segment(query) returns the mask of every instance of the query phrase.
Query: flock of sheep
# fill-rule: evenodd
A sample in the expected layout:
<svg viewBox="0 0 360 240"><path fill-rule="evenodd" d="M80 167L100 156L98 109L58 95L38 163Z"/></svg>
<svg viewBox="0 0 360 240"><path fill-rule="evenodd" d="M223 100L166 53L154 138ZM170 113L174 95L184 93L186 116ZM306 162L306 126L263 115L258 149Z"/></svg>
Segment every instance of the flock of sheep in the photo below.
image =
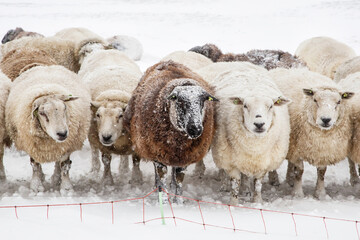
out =
<svg viewBox="0 0 360 240"><path fill-rule="evenodd" d="M223 54L217 46L210 44L172 53L142 73L134 61L141 58L142 46L136 39L126 36L117 36L106 39L84 28L73 28L65 29L50 37L17 28L8 32L3 39L0 51L0 138L1 142L0 181L6 180L3 162L4 147L13 145L29 155L33 173L30 186L34 191L43 191L44 174L41 167L41 163L56 162L51 184L67 191L73 187L69 177L71 153L82 148L84 140L88 138L92 152L92 170L98 172L100 168L100 153L104 169L103 179L105 184L114 184L110 166L112 154L120 155L123 167L127 167L129 154L133 159L132 182L141 183L142 175L139 166L141 160L153 161L155 170L155 188L167 189L167 166L172 167L170 190L177 195L181 195L185 168L196 162L196 173L200 176L204 174L205 167L202 160L210 150L221 177L222 188L231 190L231 204L238 204L241 184L245 184L255 202L262 202L261 191L263 178L268 172L270 185L280 184L276 170L286 158L288 165L286 180L293 188L294 196L303 196L302 179L305 161L316 167L318 176L316 185L315 196L320 199L325 196L324 179L326 167L348 158L352 185L359 183L356 165L360 163L360 103L360 60L349 46L327 37L317 37L302 42L294 55L278 50L252 50L244 54Z"/></svg>

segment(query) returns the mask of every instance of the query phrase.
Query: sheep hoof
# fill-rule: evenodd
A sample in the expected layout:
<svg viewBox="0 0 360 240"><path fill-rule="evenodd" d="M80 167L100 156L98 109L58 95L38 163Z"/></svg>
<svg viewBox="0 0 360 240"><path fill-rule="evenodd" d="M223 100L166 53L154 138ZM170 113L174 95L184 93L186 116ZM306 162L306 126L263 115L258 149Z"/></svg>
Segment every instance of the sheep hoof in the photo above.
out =
<svg viewBox="0 0 360 240"><path fill-rule="evenodd" d="M131 180L129 182L130 184L135 185L141 185L143 183L143 179L142 172L138 170L136 171L137 170L133 170Z"/></svg>
<svg viewBox="0 0 360 240"><path fill-rule="evenodd" d="M293 192L293 196L296 198L303 198L304 196L303 190L301 189L302 190L294 191Z"/></svg>
<svg viewBox="0 0 360 240"><path fill-rule="evenodd" d="M69 191L73 190L73 187L70 181L71 180L65 180L64 182L64 179L61 183L60 188L62 191Z"/></svg>
<svg viewBox="0 0 360 240"><path fill-rule="evenodd" d="M184 203L184 199L180 197L175 196L172 201L174 204L183 205Z"/></svg>
<svg viewBox="0 0 360 240"><path fill-rule="evenodd" d="M357 177L351 177L350 180L351 187L352 185L353 187L359 185L360 183L360 179Z"/></svg>
<svg viewBox="0 0 360 240"><path fill-rule="evenodd" d="M30 185L30 189L35 192L44 192L45 189L42 182L40 177L33 177L31 180Z"/></svg>
<svg viewBox="0 0 360 240"><path fill-rule="evenodd" d="M325 200L327 196L326 191L324 190L317 190L319 191L315 191L314 196L316 199L321 200Z"/></svg>
<svg viewBox="0 0 360 240"><path fill-rule="evenodd" d="M6 182L6 175L4 174L0 174L0 182Z"/></svg>
<svg viewBox="0 0 360 240"><path fill-rule="evenodd" d="M114 184L113 177L111 176L106 176L108 177L103 177L102 184L105 186L113 186Z"/></svg>

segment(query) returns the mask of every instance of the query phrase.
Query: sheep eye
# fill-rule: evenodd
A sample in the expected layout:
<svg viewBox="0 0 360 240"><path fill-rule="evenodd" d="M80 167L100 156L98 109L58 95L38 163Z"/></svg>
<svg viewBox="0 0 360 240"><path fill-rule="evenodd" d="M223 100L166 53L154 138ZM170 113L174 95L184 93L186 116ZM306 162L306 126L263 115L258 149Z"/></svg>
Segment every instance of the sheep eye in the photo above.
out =
<svg viewBox="0 0 360 240"><path fill-rule="evenodd" d="M117 117L120 118L124 117L123 116L123 114L121 114Z"/></svg>
<svg viewBox="0 0 360 240"><path fill-rule="evenodd" d="M244 105L244 108L247 109L248 108L247 105Z"/></svg>
<svg viewBox="0 0 360 240"><path fill-rule="evenodd" d="M177 96L175 95L173 95L171 96L170 97L171 100L176 100L177 98Z"/></svg>
<svg viewBox="0 0 360 240"><path fill-rule="evenodd" d="M100 118L100 114L98 112L96 115L97 118Z"/></svg>
<svg viewBox="0 0 360 240"><path fill-rule="evenodd" d="M317 103L317 101L318 100L314 99L314 102Z"/></svg>
<svg viewBox="0 0 360 240"><path fill-rule="evenodd" d="M273 105L272 105L268 108L271 109L272 109Z"/></svg>
<svg viewBox="0 0 360 240"><path fill-rule="evenodd" d="M41 116L45 116L47 115L43 112L39 112L39 113Z"/></svg>

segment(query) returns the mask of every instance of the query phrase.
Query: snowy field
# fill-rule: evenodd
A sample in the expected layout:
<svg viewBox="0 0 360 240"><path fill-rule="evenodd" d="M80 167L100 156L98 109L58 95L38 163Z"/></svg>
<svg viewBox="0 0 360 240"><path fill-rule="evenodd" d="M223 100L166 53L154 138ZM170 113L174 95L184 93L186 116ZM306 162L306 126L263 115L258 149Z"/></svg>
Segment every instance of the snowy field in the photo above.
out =
<svg viewBox="0 0 360 240"><path fill-rule="evenodd" d="M358 54L360 50L360 33L357 28L360 24L360 0L304 0L300 1L280 0L276 1L262 0L241 1L237 0L212 1L208 0L187 1L181 0L156 1L126 0L59 1L37 0L28 1L10 0L0 0L0 34L1 38L9 29L19 27L49 36L66 27L86 27L105 37L121 34L134 36L142 42L145 56L138 63L143 71L174 50L187 50L194 46L214 42L225 52L241 53L253 49L280 49L293 53L301 41L314 36L330 36L352 46ZM290 215L263 212L268 234L233 231L207 226L205 232L203 226L178 220L176 228L173 219L167 219L164 227L159 220L141 224L133 224L143 220L143 200L114 203L114 224L112 224L111 204L82 206L82 223L80 219L80 206L61 207L39 208L17 208L18 220L13 209L0 209L0 239L130 239L185 239L220 239L327 239L323 219L318 219L296 216L298 237L295 236L293 220ZM28 188L32 172L27 154L17 152L14 148L6 150L4 160L8 182L0 185L0 206L100 202L142 197L153 190L153 166L149 163L141 163L145 183L141 185L129 185L130 174L120 175L118 171L119 159L115 157L112 165L115 187L102 187L100 175L90 175L90 149L87 142L82 150L72 155L73 164L70 174L75 190L64 195L50 186L50 177L53 171L53 164L43 164L47 182L45 192L36 194ZM312 197L316 180L316 169L306 164L303 178L305 199L293 199L290 193L291 189L284 183L277 188L264 184L263 190L264 204L250 204L247 198L242 200L242 206L346 219L360 220L360 187L350 187L347 161L343 161L337 165L329 167L326 173L325 181L328 197L320 202ZM210 202L228 203L230 193L219 192L220 184L217 178L217 172L210 155L205 158L207 169L202 180L193 174L194 165L188 168L184 184L184 196ZM236 228L262 233L264 228L259 211L232 208L232 215ZM201 204L205 223L233 227L227 206ZM325 220L330 239L358 239L355 223ZM202 222L197 202L187 201L182 205L173 205L175 216L193 221ZM156 193L144 200L146 219L161 217ZM286 162L279 169L280 182L284 181L286 170ZM164 209L166 218L173 215L167 204Z"/></svg>

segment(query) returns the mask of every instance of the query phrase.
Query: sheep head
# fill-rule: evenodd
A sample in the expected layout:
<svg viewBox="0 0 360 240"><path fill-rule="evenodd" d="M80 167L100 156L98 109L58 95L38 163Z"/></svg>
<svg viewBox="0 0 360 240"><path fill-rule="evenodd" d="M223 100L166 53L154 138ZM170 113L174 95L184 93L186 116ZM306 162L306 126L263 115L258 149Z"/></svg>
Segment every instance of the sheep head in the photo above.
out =
<svg viewBox="0 0 360 240"><path fill-rule="evenodd" d="M118 101L107 101L101 102L93 101L91 104L93 113L95 114L95 119L97 126L98 132L98 136L101 143L106 146L112 146L121 135L123 131L123 115L125 111L126 105L125 103Z"/></svg>
<svg viewBox="0 0 360 240"><path fill-rule="evenodd" d="M341 92L336 89L326 88L322 89L303 89L303 93L306 95L305 101L306 109L309 123L313 125L318 127L322 130L330 130L340 119L343 115L346 107L343 102L351 98L355 94L352 92Z"/></svg>
<svg viewBox="0 0 360 240"><path fill-rule="evenodd" d="M32 118L37 120L40 125L42 130L49 136L57 142L61 142L65 141L68 135L68 123L66 107L66 102L71 101L78 99L79 98L69 95L55 94L53 95L43 96L38 98L33 102L32 107Z"/></svg>
<svg viewBox="0 0 360 240"><path fill-rule="evenodd" d="M206 109L207 102L212 101L219 101L214 97L212 96L200 86L192 86L176 86L168 96L168 101L170 101L170 105L169 112L170 120L173 126L178 130L185 133L191 139L195 139L202 135L203 129L203 122Z"/></svg>
<svg viewBox="0 0 360 240"><path fill-rule="evenodd" d="M240 122L243 122L244 126L249 132L254 134L260 137L265 136L268 131L271 127L274 114L274 107L284 106L292 101L282 96L277 98L273 99L269 97L261 96L252 96L243 98L239 97L233 97L229 99L233 104L240 108L239 111L241 113Z"/></svg>

